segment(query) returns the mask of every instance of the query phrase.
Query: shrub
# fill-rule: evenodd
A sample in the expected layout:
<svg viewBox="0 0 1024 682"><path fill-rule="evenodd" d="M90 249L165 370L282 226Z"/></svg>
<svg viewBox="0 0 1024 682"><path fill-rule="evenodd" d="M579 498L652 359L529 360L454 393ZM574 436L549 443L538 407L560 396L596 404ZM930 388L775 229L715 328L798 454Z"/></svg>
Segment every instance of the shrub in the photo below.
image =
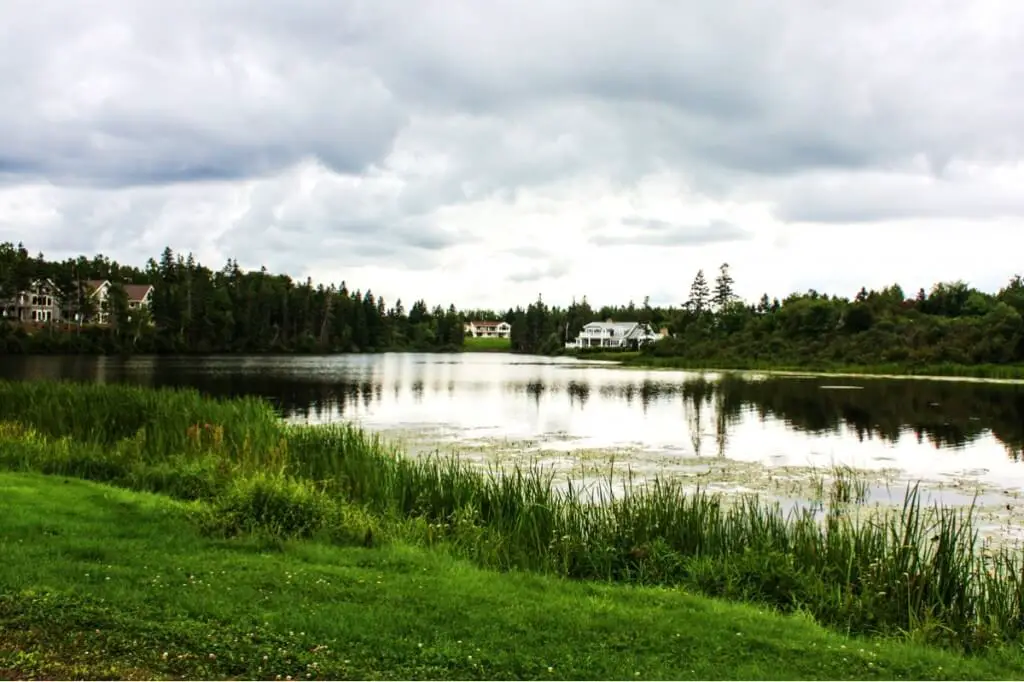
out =
<svg viewBox="0 0 1024 682"><path fill-rule="evenodd" d="M335 514L334 505L330 498L307 482L291 479L279 474L262 473L235 481L216 502L213 509L213 525L225 535L232 536L241 533L265 533L279 538L308 537L323 529Z"/></svg>

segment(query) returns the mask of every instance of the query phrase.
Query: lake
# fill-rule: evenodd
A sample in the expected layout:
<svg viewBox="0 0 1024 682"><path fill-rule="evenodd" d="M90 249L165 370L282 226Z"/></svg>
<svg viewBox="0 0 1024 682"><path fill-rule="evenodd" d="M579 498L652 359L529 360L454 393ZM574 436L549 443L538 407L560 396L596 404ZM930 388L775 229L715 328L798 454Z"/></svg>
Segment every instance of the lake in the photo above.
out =
<svg viewBox="0 0 1024 682"><path fill-rule="evenodd" d="M967 504L977 492L1003 535L1020 536L1019 505L1024 483L1024 385L964 381L780 376L751 373L720 374L622 368L610 363L503 354L391 354L324 356L135 357L1 357L0 377L8 379L71 379L100 382L126 382L152 386L193 386L211 395L260 395L272 401L288 421L318 423L351 420L394 440L410 455L453 452L482 465L538 462L569 478L681 476L705 487L727 491L759 491L781 501L806 498L816 475L837 465L856 468L871 481L873 496L899 501L907 481L922 480L934 498L948 504Z"/></svg>

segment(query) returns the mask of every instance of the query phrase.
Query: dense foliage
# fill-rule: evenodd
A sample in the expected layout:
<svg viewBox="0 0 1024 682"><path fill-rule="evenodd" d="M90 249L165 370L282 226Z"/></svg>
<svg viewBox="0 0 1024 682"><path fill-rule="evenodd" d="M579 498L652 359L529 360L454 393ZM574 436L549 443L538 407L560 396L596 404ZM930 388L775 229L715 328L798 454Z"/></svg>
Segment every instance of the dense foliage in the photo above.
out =
<svg viewBox="0 0 1024 682"><path fill-rule="evenodd" d="M350 290L344 282L336 286L301 282L265 271L243 271L234 260L217 272L168 249L142 269L121 265L102 256L52 262L9 243L0 245L0 300L25 287L35 277L49 277L67 300L81 300L83 282L92 278L154 285L151 321L125 315L123 299L113 295L112 325L106 328L45 329L33 335L0 323L0 348L12 352L353 352L377 350L454 350L462 347L466 319L505 320L511 324L511 350L524 353L559 354L588 322L607 319L642 322L670 331L672 336L646 349L647 357L726 366L755 365L838 367L860 365L974 365L1024 362L1024 280L1017 275L995 295L980 291L961 281L940 283L909 298L897 284L878 291L863 289L852 299L810 291L778 299L765 295L754 305L737 300L728 264L723 264L712 282L700 270L691 285L688 300L679 306L653 307L646 298L641 305L593 307L584 299L565 308L545 304L541 297L531 304L504 312L432 308L420 299L406 311L400 300L390 307L370 291Z"/></svg>
<svg viewBox="0 0 1024 682"><path fill-rule="evenodd" d="M709 286L702 271L697 274L687 301L679 307L653 308L647 304L594 310L584 301L563 309L547 306L540 300L511 315L513 348L526 352L553 353L564 347L564 341L576 337L583 325L595 319L648 322L656 328L666 326L672 335L645 350L650 357L679 358L695 362L739 364L764 363L799 366L879 365L994 364L1024 362L1024 281L1017 275L996 294L983 293L963 282L940 283L909 298L897 284L878 291L862 289L852 300L811 291L790 295L781 301L764 296L755 305L737 301L727 265L723 265L714 284Z"/></svg>
<svg viewBox="0 0 1024 682"><path fill-rule="evenodd" d="M56 324L33 333L0 323L0 348L12 352L276 352L342 352L402 349L429 350L461 348L464 328L455 307L429 309L424 300L417 301L406 311L400 300L390 307L370 291L350 290L344 282L336 286L293 281L289 276L269 274L265 269L244 272L234 260L219 271L212 271L189 256L176 255L167 247L158 261L151 259L144 269L123 266L102 256L70 259L61 262L47 261L42 254L33 259L23 247L0 243L0 300L11 296L37 278L50 278L67 301L79 299L86 280L107 279L114 283L150 284L155 286L149 324L137 314L131 323L115 308L110 327L66 328Z"/></svg>

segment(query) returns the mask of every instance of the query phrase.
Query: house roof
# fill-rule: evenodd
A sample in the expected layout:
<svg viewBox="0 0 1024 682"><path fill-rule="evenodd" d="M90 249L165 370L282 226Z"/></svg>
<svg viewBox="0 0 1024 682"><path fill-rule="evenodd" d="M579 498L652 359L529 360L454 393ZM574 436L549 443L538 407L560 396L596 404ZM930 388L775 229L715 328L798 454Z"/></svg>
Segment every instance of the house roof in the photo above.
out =
<svg viewBox="0 0 1024 682"><path fill-rule="evenodd" d="M149 284L122 284L128 300L137 302L142 300L153 287ZM90 294L95 294L104 284L109 283L109 280L86 280L85 283L90 290Z"/></svg>
<svg viewBox="0 0 1024 682"><path fill-rule="evenodd" d="M595 321L585 325L585 328L613 329L616 331L626 332L632 329L640 323L634 322L609 322Z"/></svg>
<svg viewBox="0 0 1024 682"><path fill-rule="evenodd" d="M148 284L125 284L123 287L127 295L128 301L141 301L153 287Z"/></svg>
<svg viewBox="0 0 1024 682"><path fill-rule="evenodd" d="M496 327L503 324L508 324L503 321L474 321L469 323L475 327Z"/></svg>
<svg viewBox="0 0 1024 682"><path fill-rule="evenodd" d="M91 279L84 282L88 289L90 294L94 294L100 289L103 284L108 282L108 280L93 280Z"/></svg>

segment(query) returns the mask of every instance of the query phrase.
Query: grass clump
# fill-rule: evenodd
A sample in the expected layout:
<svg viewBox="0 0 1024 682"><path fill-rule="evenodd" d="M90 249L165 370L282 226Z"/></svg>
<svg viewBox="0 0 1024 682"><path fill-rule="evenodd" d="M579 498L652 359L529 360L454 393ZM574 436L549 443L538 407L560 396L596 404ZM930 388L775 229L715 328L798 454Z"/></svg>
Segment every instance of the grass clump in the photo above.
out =
<svg viewBox="0 0 1024 682"><path fill-rule="evenodd" d="M226 536L257 532L279 539L323 536L345 545L373 544L386 537L428 546L441 546L489 568L530 570L575 579L682 587L705 594L766 604L783 611L800 612L847 632L921 637L968 651L1024 642L1024 565L1018 552L981 547L970 511L923 506L915 486L908 490L903 508L892 514L857 515L867 489L848 471L837 471L820 509L804 508L788 513L749 497L734 505L703 491L687 492L680 483L661 480L591 499L581 490L555 488L551 474L535 467L483 473L454 458L408 459L376 438L349 426L284 426L269 408L250 400L224 401L202 398L195 392L85 387L77 397L75 384L0 384L0 403L7 423L0 427L0 465L10 469L76 476L210 503L206 528ZM49 392L65 405L86 405L97 420L137 398L152 410L131 429L116 422L106 432L101 421L91 426L37 409ZM188 409L188 419L162 417L173 408ZM232 414L239 420L233 425L216 421ZM112 391L109 404L102 401L104 390Z"/></svg>
<svg viewBox="0 0 1024 682"><path fill-rule="evenodd" d="M234 481L216 501L212 517L221 532L229 536L245 533L262 532L281 538L308 538L323 529L329 520L335 505L332 500L308 483L274 474L260 473Z"/></svg>

